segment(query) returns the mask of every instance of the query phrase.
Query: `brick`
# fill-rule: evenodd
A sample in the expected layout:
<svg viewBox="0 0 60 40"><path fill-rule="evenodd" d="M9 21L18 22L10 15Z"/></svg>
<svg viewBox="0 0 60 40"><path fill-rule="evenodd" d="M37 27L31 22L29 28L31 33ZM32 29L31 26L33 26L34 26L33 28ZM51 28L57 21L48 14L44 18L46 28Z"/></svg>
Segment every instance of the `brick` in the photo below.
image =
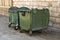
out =
<svg viewBox="0 0 60 40"><path fill-rule="evenodd" d="M60 18L56 18L56 22L60 23Z"/></svg>

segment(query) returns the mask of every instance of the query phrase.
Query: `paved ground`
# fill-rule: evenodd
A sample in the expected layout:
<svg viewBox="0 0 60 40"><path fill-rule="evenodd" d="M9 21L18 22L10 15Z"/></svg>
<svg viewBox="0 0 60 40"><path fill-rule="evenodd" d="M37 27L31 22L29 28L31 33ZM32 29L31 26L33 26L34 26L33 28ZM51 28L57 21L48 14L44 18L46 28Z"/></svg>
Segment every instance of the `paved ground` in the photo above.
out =
<svg viewBox="0 0 60 40"><path fill-rule="evenodd" d="M49 32L51 31L39 33L40 32L34 32L32 36L30 36L26 33L19 33L19 31L12 30L14 29L12 28L8 28L8 18L4 16L1 16L0 14L0 40L60 40L60 32L59 31L57 32Z"/></svg>

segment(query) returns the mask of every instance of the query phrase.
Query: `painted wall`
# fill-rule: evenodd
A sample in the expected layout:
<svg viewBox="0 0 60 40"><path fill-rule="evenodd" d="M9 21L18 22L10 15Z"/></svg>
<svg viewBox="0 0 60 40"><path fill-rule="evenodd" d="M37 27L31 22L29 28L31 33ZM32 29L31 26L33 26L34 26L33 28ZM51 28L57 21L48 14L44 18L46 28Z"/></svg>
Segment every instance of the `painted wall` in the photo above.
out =
<svg viewBox="0 0 60 40"><path fill-rule="evenodd" d="M8 9L11 5L11 0L0 0L0 14L3 15L8 16Z"/></svg>

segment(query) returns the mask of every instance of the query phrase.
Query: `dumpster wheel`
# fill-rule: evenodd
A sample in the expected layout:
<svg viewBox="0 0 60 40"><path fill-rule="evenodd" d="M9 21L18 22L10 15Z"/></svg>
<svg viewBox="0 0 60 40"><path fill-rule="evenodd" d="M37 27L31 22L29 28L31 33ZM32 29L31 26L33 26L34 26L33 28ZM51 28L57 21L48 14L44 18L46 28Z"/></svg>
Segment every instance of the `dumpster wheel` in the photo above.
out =
<svg viewBox="0 0 60 40"><path fill-rule="evenodd" d="M42 29L37 32L41 33L43 32L43 31Z"/></svg>
<svg viewBox="0 0 60 40"><path fill-rule="evenodd" d="M10 28L12 23L7 26Z"/></svg>
<svg viewBox="0 0 60 40"><path fill-rule="evenodd" d="M24 31L21 27L20 29L20 33L24 33Z"/></svg>
<svg viewBox="0 0 60 40"><path fill-rule="evenodd" d="M29 35L32 36L32 30L29 30Z"/></svg>
<svg viewBox="0 0 60 40"><path fill-rule="evenodd" d="M16 26L14 26L14 30L18 30L18 25Z"/></svg>

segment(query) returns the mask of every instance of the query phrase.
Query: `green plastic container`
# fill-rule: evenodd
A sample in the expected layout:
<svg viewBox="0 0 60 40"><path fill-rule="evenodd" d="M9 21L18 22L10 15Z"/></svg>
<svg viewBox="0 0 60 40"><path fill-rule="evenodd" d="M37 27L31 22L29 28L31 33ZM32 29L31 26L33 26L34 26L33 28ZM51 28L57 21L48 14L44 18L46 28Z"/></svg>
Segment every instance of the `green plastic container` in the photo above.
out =
<svg viewBox="0 0 60 40"><path fill-rule="evenodd" d="M48 9L31 9L31 10L28 10L29 9L25 10L25 13L24 16L22 15L23 13L22 12L24 12L24 11L23 11L19 13L19 16L20 16L20 28L22 29L20 31L22 32L22 30L26 30L26 31L29 31L30 36L32 34L32 31L38 31L38 30L42 30L48 28L48 24L49 24L49 10ZM23 8L22 8L23 9ZM28 11L27 10L28 10Z"/></svg>
<svg viewBox="0 0 60 40"><path fill-rule="evenodd" d="M11 27L12 23L14 25L14 29L18 29L18 7L11 7L8 9L9 17L9 27Z"/></svg>

